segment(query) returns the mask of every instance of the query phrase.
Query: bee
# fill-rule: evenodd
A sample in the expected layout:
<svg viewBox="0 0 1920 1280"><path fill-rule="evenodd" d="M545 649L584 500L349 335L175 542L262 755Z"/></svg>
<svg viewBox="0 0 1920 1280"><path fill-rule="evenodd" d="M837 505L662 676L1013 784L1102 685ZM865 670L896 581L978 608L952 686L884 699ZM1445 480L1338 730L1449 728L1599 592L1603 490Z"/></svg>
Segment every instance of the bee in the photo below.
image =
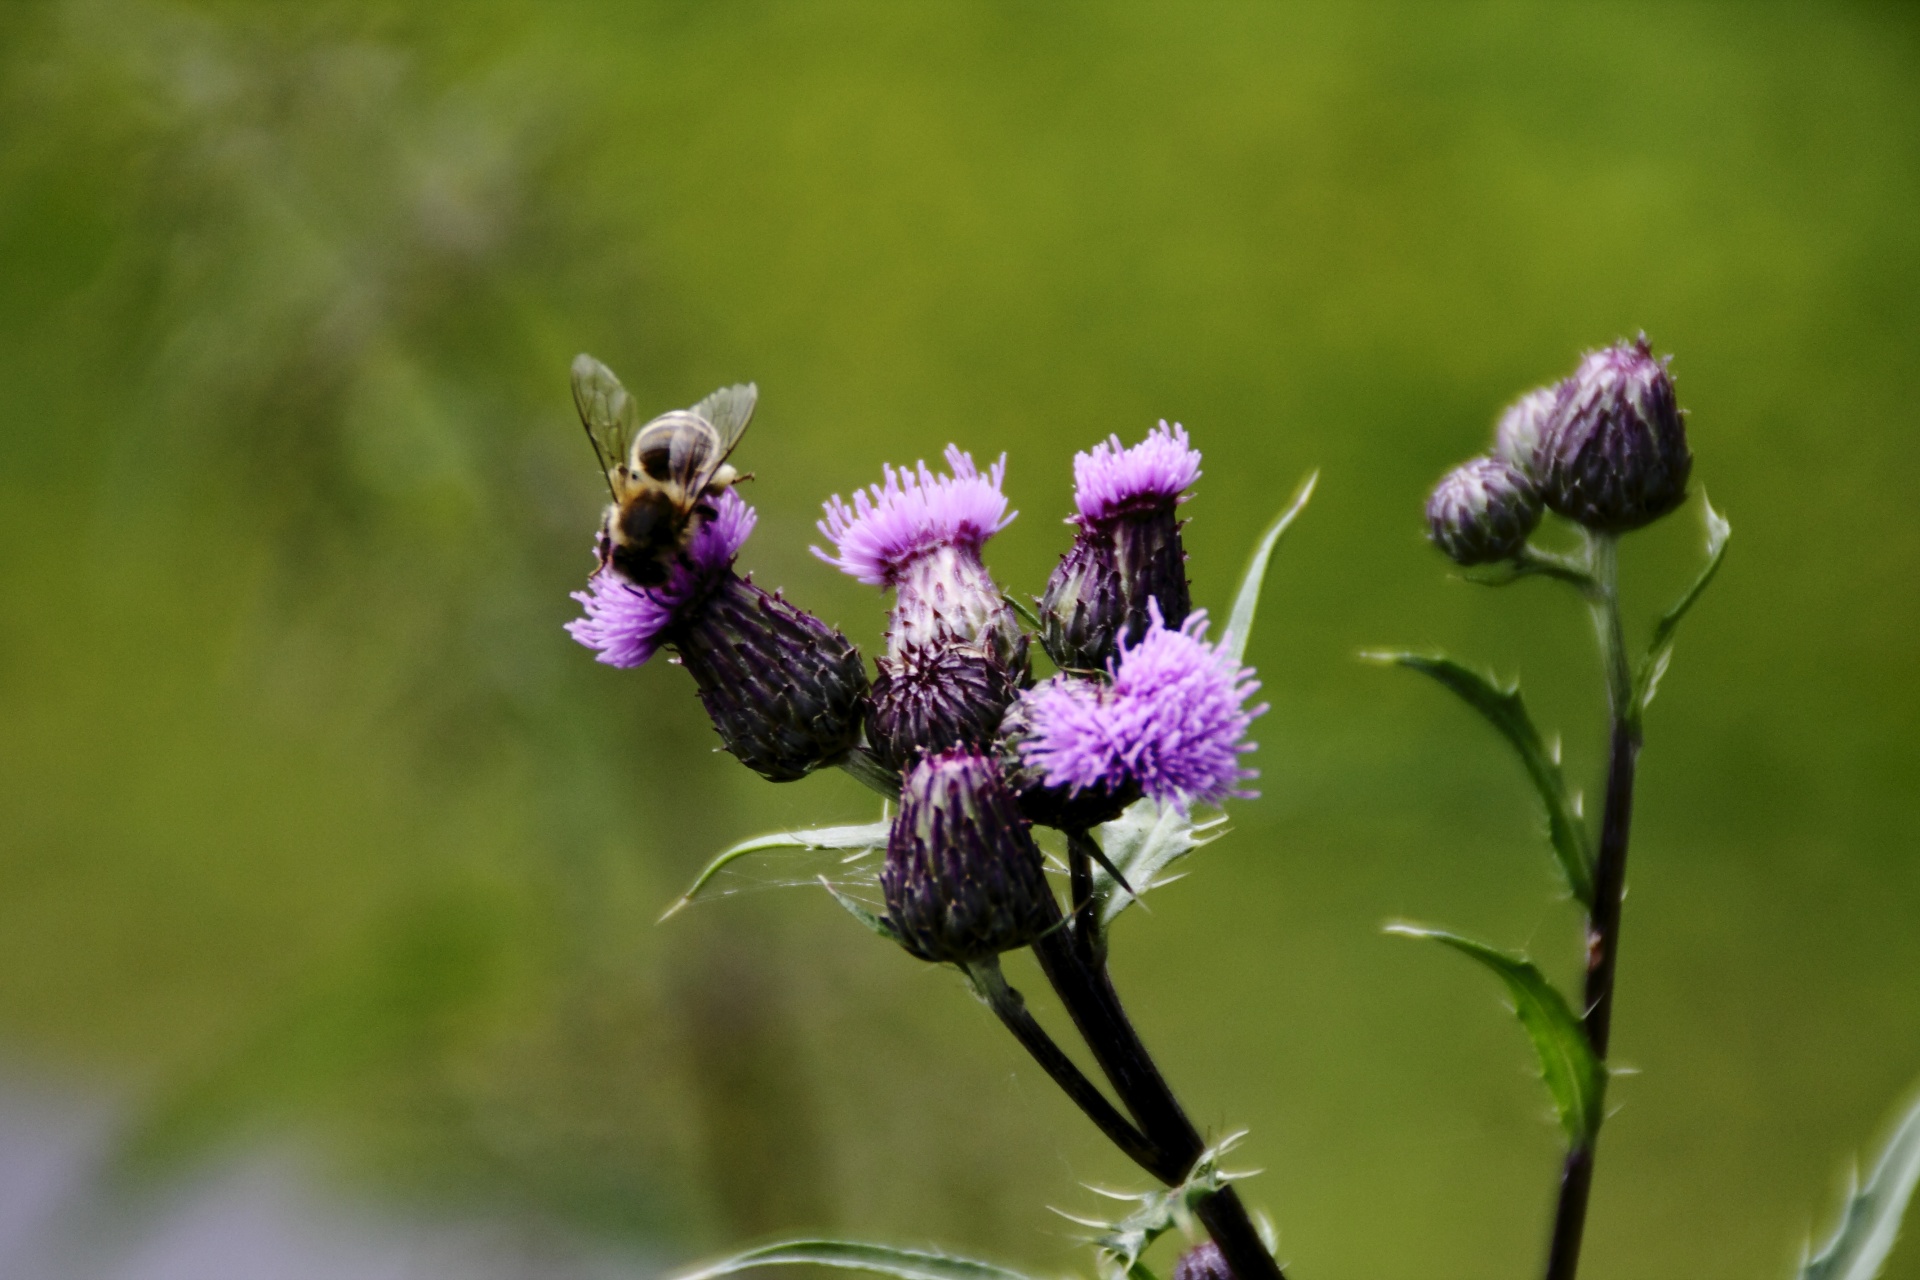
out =
<svg viewBox="0 0 1920 1280"><path fill-rule="evenodd" d="M664 585L673 562L683 554L694 530L694 517L713 518L711 501L743 477L726 461L749 425L757 400L757 386L752 383L721 388L691 408L671 411L638 426L638 408L618 379L604 364L582 353L572 364L572 389L576 406L607 482L610 498L598 543L601 568L612 567L630 581L644 587Z"/></svg>

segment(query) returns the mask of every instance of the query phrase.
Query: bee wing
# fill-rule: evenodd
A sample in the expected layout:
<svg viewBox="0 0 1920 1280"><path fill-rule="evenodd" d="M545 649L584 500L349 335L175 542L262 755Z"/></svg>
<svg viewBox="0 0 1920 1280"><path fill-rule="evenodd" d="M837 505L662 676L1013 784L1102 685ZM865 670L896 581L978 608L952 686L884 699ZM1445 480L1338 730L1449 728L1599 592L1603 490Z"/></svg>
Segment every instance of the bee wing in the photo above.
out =
<svg viewBox="0 0 1920 1280"><path fill-rule="evenodd" d="M717 436L719 448L715 468L730 454L747 428L757 404L757 384L749 383L720 388L693 407L692 412L711 424Z"/></svg>
<svg viewBox="0 0 1920 1280"><path fill-rule="evenodd" d="M572 390L577 410L612 492L614 474L626 464L638 422L638 408L620 381L606 365L583 353L575 357L571 372Z"/></svg>

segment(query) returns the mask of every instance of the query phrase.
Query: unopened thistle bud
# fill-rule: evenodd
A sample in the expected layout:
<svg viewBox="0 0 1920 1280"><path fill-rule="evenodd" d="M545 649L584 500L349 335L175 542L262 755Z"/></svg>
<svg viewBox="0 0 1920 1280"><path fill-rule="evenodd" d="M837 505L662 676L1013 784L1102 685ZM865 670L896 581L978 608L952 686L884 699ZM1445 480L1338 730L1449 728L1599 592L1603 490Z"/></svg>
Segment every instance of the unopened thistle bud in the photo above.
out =
<svg viewBox="0 0 1920 1280"><path fill-rule="evenodd" d="M1126 449L1116 435L1074 458L1077 515L1068 521L1079 528L1074 543L1052 575L1040 600L1041 640L1050 657L1065 670L1102 671L1121 646L1138 640L1148 627L1148 602L1154 602L1170 626L1181 625L1191 608L1177 508L1200 473L1201 454L1191 448L1184 427L1163 422L1140 443Z"/></svg>
<svg viewBox="0 0 1920 1280"><path fill-rule="evenodd" d="M1560 391L1558 385L1533 389L1504 410L1496 429L1494 454L1532 479L1540 475L1539 446L1551 419Z"/></svg>
<svg viewBox="0 0 1920 1280"><path fill-rule="evenodd" d="M1172 1280L1236 1280L1218 1245L1211 1240L1207 1240L1191 1247L1177 1260Z"/></svg>
<svg viewBox="0 0 1920 1280"><path fill-rule="evenodd" d="M1463 566L1498 562L1516 556L1541 520L1542 504L1533 482L1518 468L1502 458L1483 456L1458 466L1443 477L1430 496L1426 508L1430 540L1450 558Z"/></svg>
<svg viewBox="0 0 1920 1280"><path fill-rule="evenodd" d="M567 625L575 640L598 651L598 661L620 667L640 666L663 647L670 647L695 679L704 705L728 752L771 781L794 780L838 758L857 742L867 702L868 679L857 648L824 622L733 573L732 563L757 519L751 507L730 490L715 500L715 514L701 523L659 587L638 587L606 567L592 577L589 592L574 593L586 615Z"/></svg>
<svg viewBox="0 0 1920 1280"><path fill-rule="evenodd" d="M1693 463L1666 358L1656 358L1644 333L1635 341L1588 354L1560 391L1551 422L1539 448L1541 492L1548 507L1597 532L1619 533L1638 529L1681 505Z"/></svg>
<svg viewBox="0 0 1920 1280"><path fill-rule="evenodd" d="M908 951L925 960L956 963L982 960L1031 943L1058 920L1058 909L1046 880L1043 861L1027 824L992 760L977 750L964 748L925 755L904 777L900 811L893 820L881 880L889 922Z"/></svg>
<svg viewBox="0 0 1920 1280"><path fill-rule="evenodd" d="M881 658L867 720L868 745L888 768L904 770L919 753L965 745L984 749L995 738L1005 709L1019 691L1014 669L976 645L954 645L908 649L897 658ZM1024 670L1024 635L1019 650Z"/></svg>

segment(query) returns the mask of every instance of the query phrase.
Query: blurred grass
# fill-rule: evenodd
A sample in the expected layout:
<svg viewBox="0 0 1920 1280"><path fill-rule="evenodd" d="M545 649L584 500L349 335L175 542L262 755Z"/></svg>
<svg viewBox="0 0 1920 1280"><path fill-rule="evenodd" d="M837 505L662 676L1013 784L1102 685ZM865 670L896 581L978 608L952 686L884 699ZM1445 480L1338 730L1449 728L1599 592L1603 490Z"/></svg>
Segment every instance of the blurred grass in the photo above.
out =
<svg viewBox="0 0 1920 1280"><path fill-rule="evenodd" d="M707 853L756 829L872 811L841 777L772 789L727 766L678 671L600 669L558 631L587 568L597 483L564 392L567 360L590 349L659 408L751 376L764 411L743 452L763 519L747 563L870 645L878 602L805 554L817 501L948 442L1009 458L1019 520L992 548L1001 580L1033 591L1062 547L1072 450L1174 417L1208 452L1189 540L1196 596L1221 608L1249 542L1305 470L1323 468L1320 494L1281 554L1252 649L1274 709L1260 725L1264 793L1189 880L1122 931L1122 987L1203 1124L1244 1126L1288 1256L1309 1276L1525 1274L1541 1249L1556 1141L1519 1038L1478 976L1376 933L1390 916L1445 922L1573 969L1576 931L1533 830L1523 781L1491 737L1425 684L1351 661L1363 646L1433 644L1526 679L1530 702L1589 777L1601 710L1582 614L1542 584L1489 594L1453 581L1419 539L1418 502L1437 473L1480 446L1498 407L1595 344L1643 327L1676 359L1704 485L1736 526L1729 567L1688 627L1649 727L1616 1040L1642 1074L1617 1085L1590 1235L1594 1275L1778 1275L1920 1063L1915 671L1920 435L1909 371L1920 330L1920 52L1913 10L1898 5L995 5L203 4L16 3L0 19L7 129L0 136L0 806L0 1033L16 1056L142 1100L125 1167L155 1177L249 1132L293 1126L326 1142L346 1175L409 1197L473 1197L693 1250L802 1225L969 1246L1059 1269L1076 1261L1055 1205L1128 1175L948 977L875 946L817 895L762 895L651 923ZM1700 535L1692 513L1632 543L1630 604L1647 619L1688 576Z"/></svg>

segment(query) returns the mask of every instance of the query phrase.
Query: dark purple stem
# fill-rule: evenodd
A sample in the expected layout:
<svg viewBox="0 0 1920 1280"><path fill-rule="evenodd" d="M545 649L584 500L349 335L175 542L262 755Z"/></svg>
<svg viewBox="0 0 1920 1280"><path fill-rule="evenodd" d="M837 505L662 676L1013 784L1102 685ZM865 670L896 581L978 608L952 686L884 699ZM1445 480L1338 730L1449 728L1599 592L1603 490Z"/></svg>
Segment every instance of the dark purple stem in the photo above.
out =
<svg viewBox="0 0 1920 1280"><path fill-rule="evenodd" d="M1151 1171L1171 1186L1185 1179L1205 1150L1204 1142L1172 1092L1128 1018L1103 963L1088 958L1089 953L1065 930L1054 929L1033 947L1043 969L1111 1083L1148 1138L1164 1157L1163 1167ZM1268 1252L1237 1193L1229 1186L1203 1197L1194 1211L1218 1246L1237 1280L1285 1280L1282 1270Z"/></svg>

